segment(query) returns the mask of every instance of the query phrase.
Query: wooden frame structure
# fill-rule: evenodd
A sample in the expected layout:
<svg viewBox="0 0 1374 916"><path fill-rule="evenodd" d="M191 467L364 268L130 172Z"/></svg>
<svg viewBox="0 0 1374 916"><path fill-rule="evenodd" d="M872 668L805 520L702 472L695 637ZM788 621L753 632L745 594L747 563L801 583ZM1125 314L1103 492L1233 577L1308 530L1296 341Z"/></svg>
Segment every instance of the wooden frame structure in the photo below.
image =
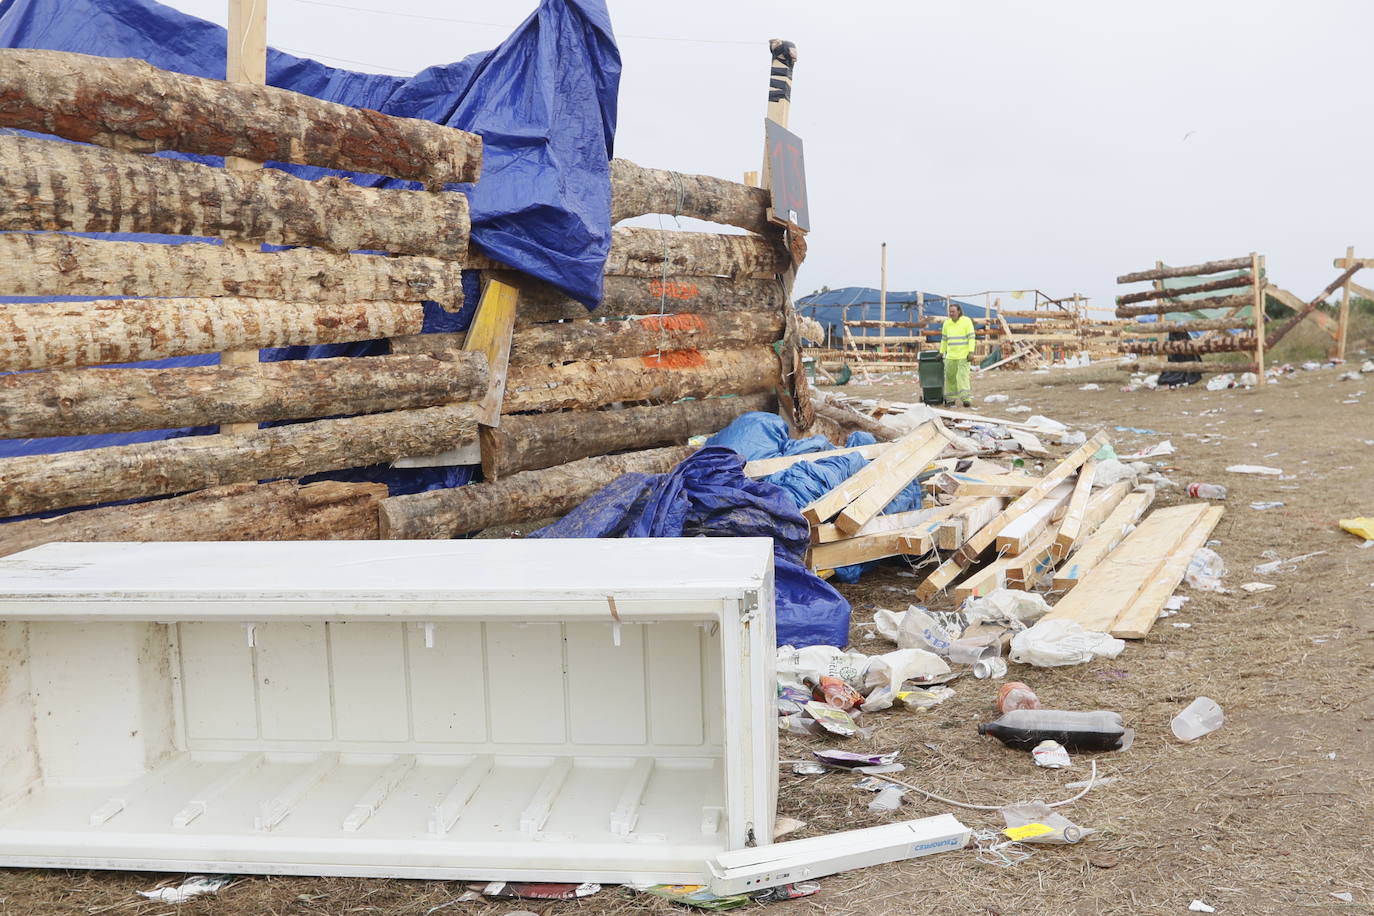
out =
<svg viewBox="0 0 1374 916"><path fill-rule="evenodd" d="M144 63L46 51L0 50L0 125L86 142L91 146L0 136L0 242L0 294L49 297L54 301L0 306L0 373L0 438L216 425L223 433L0 460L0 517L70 510L65 516L0 524L0 555L50 540L444 537L559 515L623 472L665 472L689 453L688 437L716 431L743 412L786 405L792 421L810 414L788 292L802 241L796 229L770 222L768 190L715 178L612 162L613 220L655 213L695 217L746 229L746 235L614 227L602 305L592 313L559 291L468 249L469 217L464 195L436 188L480 176L481 138L441 125L347 108L256 83L209 80L159 70ZM476 463L480 458L486 482L390 499L378 484L301 485L302 476L383 463L431 465ZM335 181L310 182L273 169L220 169L146 155L162 149L383 173L437 190L375 190ZM424 299L457 309L463 270L483 270L478 316L465 334L422 334ZM259 348L389 339L390 356L259 363ZM81 238L60 232L169 232L217 237L241 245L159 245ZM214 352L244 354L207 367L144 369L89 367ZM147 97L161 99L153 124L104 114L144 108ZM88 510L95 503L151 497L157 501ZM255 25L235 18L250 52ZM262 252L262 242L296 248ZM153 185L167 194L133 193Z"/></svg>

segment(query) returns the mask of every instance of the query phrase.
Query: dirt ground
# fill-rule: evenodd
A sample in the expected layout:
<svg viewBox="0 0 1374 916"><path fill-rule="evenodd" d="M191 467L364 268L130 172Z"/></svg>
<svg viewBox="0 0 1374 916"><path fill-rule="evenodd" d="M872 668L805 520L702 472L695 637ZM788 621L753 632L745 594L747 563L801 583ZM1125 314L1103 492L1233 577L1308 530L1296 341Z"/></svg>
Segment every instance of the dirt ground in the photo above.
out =
<svg viewBox="0 0 1374 916"><path fill-rule="evenodd" d="M828 877L815 897L767 906L772 912L802 914L1177 914L1197 898L1224 914L1374 913L1374 552L1336 527L1336 518L1374 514L1374 380L1337 382L1338 370L1307 371L1260 390L1120 392L1121 374L1110 366L1036 374L1004 371L974 383L982 413L996 416L1018 403L1086 431L1107 429L1123 453L1169 438L1177 449L1162 472L1176 482L1217 481L1231 489L1216 548L1229 565L1228 594L1193 593L1184 610L1112 661L1047 671L1012 665L1011 676L1029 682L1047 705L1071 709L1114 709L1138 732L1133 748L1097 757L1099 776L1116 778L1059 812L1097 832L1076 846L1032 847L1030 859L1008 868L982 862L969 850ZM463 888L456 883L248 877L219 896L172 908L133 896L165 876L146 874L0 870L0 914L275 916L279 914L446 914L682 913L668 904L612 888L579 903L455 902ZM889 711L865 717L873 736L843 744L848 750L901 751L905 778L936 793L982 805L1073 796L1063 784L1088 777L1085 755L1063 772L1035 768L1028 755L977 735L975 725L990 718L997 683L960 677L954 698L928 712ZM779 813L807 822L801 837L952 810L912 795L895 815L872 815L852 776L795 776L782 768ZM893 647L880 638L867 638L875 608L905 609L917 580L895 561L843 590L855 605L853 643L873 655ZM1180 744L1168 731L1170 717L1199 694L1215 698L1226 711L1225 728L1192 744ZM913 377L864 388L851 384L844 393L915 400ZM1326 553L1268 577L1251 572L1271 550L1282 558L1318 550ZM1228 474L1233 463L1277 465L1290 479ZM955 811L973 828L1001 828L996 811ZM783 759L801 759L823 742L783 738ZM1237 586L1258 579L1278 588L1251 596ZM1181 489L1163 490L1157 506L1183 501ZM981 405L982 395L1009 393L1010 404ZM1280 509L1249 509L1258 500L1282 500ZM1147 435L1116 431L1116 425L1151 429Z"/></svg>

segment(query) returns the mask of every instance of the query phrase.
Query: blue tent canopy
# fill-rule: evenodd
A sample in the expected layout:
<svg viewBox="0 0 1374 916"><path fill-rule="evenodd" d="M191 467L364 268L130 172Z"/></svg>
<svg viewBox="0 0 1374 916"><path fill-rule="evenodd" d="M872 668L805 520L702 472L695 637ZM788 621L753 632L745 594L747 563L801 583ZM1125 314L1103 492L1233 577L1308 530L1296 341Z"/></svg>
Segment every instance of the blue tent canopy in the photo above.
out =
<svg viewBox="0 0 1374 916"><path fill-rule="evenodd" d="M841 335L843 320L878 320L880 316L880 291L874 288L860 287L846 287L805 296L796 300L795 307L802 316L814 318L832 335L837 338ZM915 321L917 317L918 296L922 301L924 315L928 318L942 318L947 316L949 304L958 304L967 316L974 319L987 318L989 310L982 306L936 294L913 291L887 291L887 321ZM1009 323L1021 323L1027 319L1007 319Z"/></svg>

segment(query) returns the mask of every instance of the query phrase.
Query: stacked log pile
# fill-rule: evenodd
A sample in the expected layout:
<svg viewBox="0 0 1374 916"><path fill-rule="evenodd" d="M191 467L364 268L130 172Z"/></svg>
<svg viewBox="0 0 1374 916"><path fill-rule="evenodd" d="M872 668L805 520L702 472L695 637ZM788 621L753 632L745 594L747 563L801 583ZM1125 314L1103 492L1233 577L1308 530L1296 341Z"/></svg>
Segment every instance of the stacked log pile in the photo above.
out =
<svg viewBox="0 0 1374 916"><path fill-rule="evenodd" d="M1118 351L1137 357L1120 365L1124 370L1158 372L1173 369L1189 372L1257 372L1260 385L1264 383L1265 321L1264 308L1266 281L1263 274L1263 258L1253 253L1249 256L1171 268L1157 261L1156 268L1118 276L1119 284L1151 282L1150 289L1117 296L1116 317L1134 321L1119 328ZM1166 315L1221 308L1225 313L1217 318L1188 321L1169 321ZM1205 360L1200 357L1219 353L1239 353L1249 355L1249 361ZM1167 340L1170 331L1204 332L1202 337L1173 341ZM1163 281L1181 278L1197 281L1184 286L1166 287ZM1196 357L1185 362L1169 361L1170 356ZM1155 315L1154 322L1140 322L1141 317Z"/></svg>
<svg viewBox="0 0 1374 916"><path fill-rule="evenodd" d="M469 216L465 195L436 189L480 176L481 138L437 124L355 110L286 91L169 73L138 62L45 51L0 52L0 125L62 138L0 137L0 230L0 294L47 300L0 306L0 374L0 415L0 438L29 438L281 421L290 425L0 460L0 517L79 509L59 518L0 524L0 555L47 540L383 537L443 537L559 514L622 472L665 472L685 455L687 438L714 432L744 412L796 405L806 392L779 368L796 336L783 277L793 264L781 230L767 221L768 193L742 184L613 162L614 220L654 213L698 217L740 228L744 235L614 228L603 302L593 313L552 287L468 250ZM519 291L508 360L498 365L461 335L422 334L425 300L455 311L462 303L462 270L476 270ZM377 484L298 484L305 475L454 453L479 443L485 483L390 500ZM234 351L390 339L391 356L133 369L119 364ZM161 151L306 164L417 181L430 190L371 190L334 177L308 182L278 170L232 171L148 155ZM232 244L169 245L75 237L74 232L155 233L217 238ZM478 409L495 392L500 419ZM102 503L152 498L136 505L78 509ZM262 252L260 243L297 247Z"/></svg>

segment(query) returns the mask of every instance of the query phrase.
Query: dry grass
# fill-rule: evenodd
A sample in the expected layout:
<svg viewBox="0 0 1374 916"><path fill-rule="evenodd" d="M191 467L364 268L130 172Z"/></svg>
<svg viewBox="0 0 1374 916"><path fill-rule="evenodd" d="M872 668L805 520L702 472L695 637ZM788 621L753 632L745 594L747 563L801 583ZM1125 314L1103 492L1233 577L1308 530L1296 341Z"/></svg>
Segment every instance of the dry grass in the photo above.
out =
<svg viewBox="0 0 1374 916"><path fill-rule="evenodd" d="M1088 430L1121 425L1157 429L1158 435L1113 434L1124 451L1170 437L1179 450L1166 474L1178 481L1219 480L1232 489L1218 537L1231 588L1258 577L1280 586L1260 595L1195 593L1187 608L1116 659L1063 670L1012 669L1056 707L1117 709L1139 735L1130 751L1098 756L1100 775L1120 778L1060 812L1098 832L1076 847L1033 847L1030 860L1008 869L982 863L967 851L828 877L816 897L771 906L782 912L832 914L1178 914L1196 897L1231 915L1374 911L1374 721L1374 610L1374 555L1333 525L1336 517L1371 513L1369 439L1374 439L1370 405L1341 405L1348 392L1374 384L1335 382L1336 371L1305 373L1260 391L1119 392L1120 372L1096 367L1048 374L1000 373L975 383L980 395L1001 389L1040 412ZM113 873L0 871L0 914L93 916L99 906L115 916L214 916L498 914L525 909L548 915L681 912L665 902L610 889L578 903L505 902L453 903L464 888L452 882L249 877L219 896L174 908L133 898L161 876ZM960 678L953 699L925 714L892 710L867 717L874 735L842 745L855 750L901 750L907 779L938 793L977 803L1070 796L1063 784L1088 775L1082 755L1068 772L1036 769L1027 755L976 734L975 725L990 716L997 684ZM782 768L780 813L807 821L805 836L943 812L945 806L914 798L894 815L872 815L852 776L799 777ZM854 644L870 654L892 648L880 639L864 639L875 607L905 608L916 581L894 563L843 589L855 606ZM1226 727L1192 745L1181 745L1168 734L1169 717L1198 694L1214 697L1227 711ZM1329 551L1292 571L1261 578L1250 572L1266 549L1288 556L1314 550ZM1274 464L1298 476L1289 482L1227 474L1224 466L1240 462ZM783 758L799 759L824 742L783 738ZM1001 826L995 813L960 811L960 818L979 829ZM910 400L915 380L868 391ZM1284 508L1255 512L1248 503L1281 498ZM1103 391L1079 392L1086 380L1103 384ZM1352 892L1354 904L1341 903L1330 892ZM1214 445L1193 437L1214 432ZM1175 490L1161 504L1180 501Z"/></svg>

